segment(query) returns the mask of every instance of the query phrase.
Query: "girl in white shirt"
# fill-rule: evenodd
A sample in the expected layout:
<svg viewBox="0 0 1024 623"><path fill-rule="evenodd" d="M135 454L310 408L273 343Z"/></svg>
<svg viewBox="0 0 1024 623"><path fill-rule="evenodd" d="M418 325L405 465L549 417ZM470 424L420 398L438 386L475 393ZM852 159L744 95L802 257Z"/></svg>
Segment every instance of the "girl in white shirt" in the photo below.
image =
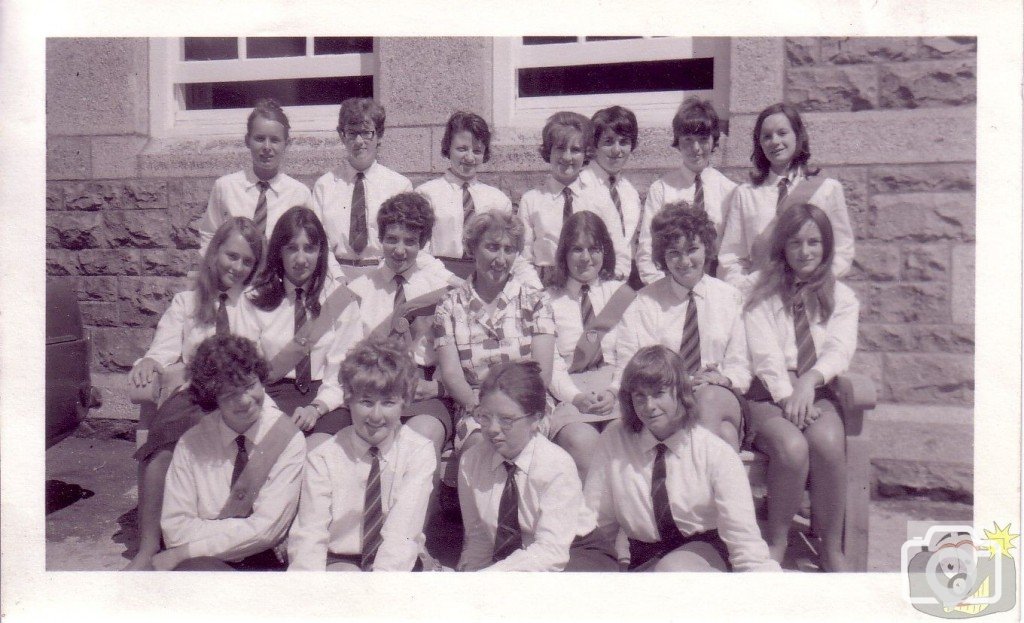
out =
<svg viewBox="0 0 1024 623"><path fill-rule="evenodd" d="M768 508L767 537L774 559L781 561L785 553L790 523L799 506L806 478L811 472L811 505L815 531L822 538L821 563L826 571L843 571L842 536L846 474L844 428L827 383L847 369L856 349L859 304L852 290L835 280L833 268L835 246L830 219L822 210L807 203L791 207L782 214L772 233L767 266L760 272L746 307L747 336L756 379L749 393L750 420L755 446L768 455Z"/></svg>
<svg viewBox="0 0 1024 623"><path fill-rule="evenodd" d="M726 212L719 257L718 276L744 292L749 290L754 280L752 274L764 264L771 230L780 209L794 202L785 202L786 197L817 187L803 202L815 204L829 217L835 240L835 257L831 267L835 275L840 278L850 269L854 255L854 236L841 184L832 178L817 178L819 170L809 167L810 151L808 133L797 110L789 104L779 103L764 109L757 118L753 133L753 152L751 158L756 170L751 176L753 181L741 185L735 190Z"/></svg>
<svg viewBox="0 0 1024 623"><path fill-rule="evenodd" d="M264 252L264 238L249 218L234 216L221 225L211 239L200 267L194 289L176 294L159 322L150 349L134 364L128 379L130 385L143 388L160 377L168 366L190 363L198 344L213 334L238 333L240 322L239 302ZM165 477L177 440L207 413L193 402L187 391L178 391L167 399L153 417L146 442L135 454L139 462L138 477L139 551L126 570L140 570L152 568L151 560L160 547L160 518Z"/></svg>

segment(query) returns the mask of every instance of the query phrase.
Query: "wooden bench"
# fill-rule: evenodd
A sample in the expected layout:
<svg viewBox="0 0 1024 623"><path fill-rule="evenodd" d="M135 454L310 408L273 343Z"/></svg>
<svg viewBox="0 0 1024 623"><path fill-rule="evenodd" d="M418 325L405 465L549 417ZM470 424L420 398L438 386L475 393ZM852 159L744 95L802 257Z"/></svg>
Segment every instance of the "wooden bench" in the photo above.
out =
<svg viewBox="0 0 1024 623"><path fill-rule="evenodd" d="M865 376L849 372L836 378L830 385L840 404L839 412L845 426L847 473L846 498L846 513L844 527L844 552L851 570L867 571L869 502L870 492L870 461L868 443L863 431L864 414L876 405L876 390L872 381ZM767 456L755 451L742 451L741 455L752 487L763 487L766 478Z"/></svg>

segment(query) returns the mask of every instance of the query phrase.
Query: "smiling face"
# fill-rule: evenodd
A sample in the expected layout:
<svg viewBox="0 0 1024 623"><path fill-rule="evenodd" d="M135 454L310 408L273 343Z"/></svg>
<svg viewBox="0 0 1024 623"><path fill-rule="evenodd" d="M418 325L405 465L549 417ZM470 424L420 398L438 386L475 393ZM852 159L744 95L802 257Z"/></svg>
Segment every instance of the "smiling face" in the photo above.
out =
<svg viewBox="0 0 1024 623"><path fill-rule="evenodd" d="M590 235L586 233L580 233L576 240L568 249L566 253L566 262L571 278L585 284L589 284L597 280L604 260L604 251L600 244Z"/></svg>
<svg viewBox="0 0 1024 623"><path fill-rule="evenodd" d="M678 401L673 390L668 385L657 388L641 387L630 393L633 408L642 423L659 441L663 441L684 427L686 413L685 408Z"/></svg>
<svg viewBox="0 0 1024 623"><path fill-rule="evenodd" d="M386 226L382 241L382 247L385 263L396 274L402 274L414 265L420 248L420 241L419 232L399 223L395 223Z"/></svg>
<svg viewBox="0 0 1024 623"><path fill-rule="evenodd" d="M250 150L254 172L260 179L268 180L277 175L285 154L288 144L286 128L279 122L256 115L253 121L252 130L246 137L245 143Z"/></svg>
<svg viewBox="0 0 1024 623"><path fill-rule="evenodd" d="M242 387L225 387L217 396L217 405L224 422L228 427L240 434L249 429L259 418L264 398L264 387L256 376L251 376Z"/></svg>
<svg viewBox="0 0 1024 623"><path fill-rule="evenodd" d="M394 435L401 423L400 419L406 405L403 399L399 396L386 396L358 393L353 395L348 404L352 419L355 433L368 444L372 446L378 446Z"/></svg>
<svg viewBox="0 0 1024 623"><path fill-rule="evenodd" d="M666 248L664 258L666 269L676 282L688 289L692 289L702 277L704 273L706 250L702 241L697 236L690 240L681 235L675 242Z"/></svg>
<svg viewBox="0 0 1024 623"><path fill-rule="evenodd" d="M484 162L485 147L483 143L475 138L469 130L462 130L452 136L449 152L450 169L453 174L464 180L471 180L476 176L478 167Z"/></svg>
<svg viewBox="0 0 1024 623"><path fill-rule="evenodd" d="M281 255L285 277L296 287L303 287L315 271L317 265L319 246L313 243L304 229L299 229L282 249Z"/></svg>
<svg viewBox="0 0 1024 623"><path fill-rule="evenodd" d="M510 460L516 458L523 450L537 429L538 415L526 414L519 404L502 391L495 390L482 397L477 413L485 437L499 455Z"/></svg>
<svg viewBox="0 0 1024 623"><path fill-rule="evenodd" d="M821 263L824 253L824 248L821 231L817 224L812 220L807 220L795 235L790 237L785 243L785 256L787 264L798 278L808 278Z"/></svg>
<svg viewBox="0 0 1024 623"><path fill-rule="evenodd" d="M709 160L713 150L713 140L711 136L703 136L696 134L682 134L678 136L678 143L677 148L682 157L684 166L693 173L698 174L702 172L709 164Z"/></svg>
<svg viewBox="0 0 1024 623"><path fill-rule="evenodd" d="M512 265L518 254L516 247L513 243L512 237L506 233L493 230L488 230L481 238L477 247L473 252L475 271L478 278L483 278L494 283L503 282L510 274Z"/></svg>
<svg viewBox="0 0 1024 623"><path fill-rule="evenodd" d="M582 134L574 129L569 129L561 140L552 147L549 158L550 172L557 181L564 185L569 185L578 177L586 158Z"/></svg>
<svg viewBox="0 0 1024 623"><path fill-rule="evenodd" d="M790 164L796 152L797 140L796 134L787 116L780 112L767 117L762 124L759 136L759 144L770 165L772 171L778 175L784 175L788 170Z"/></svg>
<svg viewBox="0 0 1024 623"><path fill-rule="evenodd" d="M370 118L366 116L361 123L348 123L338 132L346 148L348 161L351 166L358 171L364 171L370 167L376 159L381 137L376 133L374 123Z"/></svg>
<svg viewBox="0 0 1024 623"><path fill-rule="evenodd" d="M612 128L605 128L598 141L594 155L595 162L610 175L618 175L629 160L632 150L632 145L629 137L618 134Z"/></svg>
<svg viewBox="0 0 1024 623"><path fill-rule="evenodd" d="M219 285L221 290L228 290L245 282L253 271L255 264L255 257L249 244L239 232L233 232L217 251L216 264L219 276Z"/></svg>

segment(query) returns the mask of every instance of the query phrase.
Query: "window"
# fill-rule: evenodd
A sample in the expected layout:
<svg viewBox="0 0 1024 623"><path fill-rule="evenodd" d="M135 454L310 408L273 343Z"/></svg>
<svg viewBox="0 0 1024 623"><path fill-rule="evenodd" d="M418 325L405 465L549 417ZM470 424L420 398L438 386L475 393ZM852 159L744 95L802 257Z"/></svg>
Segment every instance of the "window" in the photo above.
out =
<svg viewBox="0 0 1024 623"><path fill-rule="evenodd" d="M674 37L567 37L536 36L496 39L494 47L494 118L496 126L538 130L549 115L559 110L573 110L589 116L598 109L617 104L633 109L641 126L667 126L683 98L691 94L710 99L723 120L728 119L729 39L717 37L678 38Z"/></svg>
<svg viewBox="0 0 1024 623"><path fill-rule="evenodd" d="M372 97L374 92L374 40L369 37L187 37L175 39L151 39L151 134L158 137L233 134L239 133L240 111L249 110L259 98L274 97L285 107L294 131L321 131L335 126L339 102L348 97Z"/></svg>

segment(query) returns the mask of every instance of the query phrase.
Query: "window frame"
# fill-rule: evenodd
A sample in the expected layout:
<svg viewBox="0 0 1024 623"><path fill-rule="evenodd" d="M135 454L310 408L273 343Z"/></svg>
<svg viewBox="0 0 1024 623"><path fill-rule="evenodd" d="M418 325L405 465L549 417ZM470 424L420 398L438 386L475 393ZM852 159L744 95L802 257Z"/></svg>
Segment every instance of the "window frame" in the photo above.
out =
<svg viewBox="0 0 1024 623"><path fill-rule="evenodd" d="M370 75L375 77L373 89L377 90L379 41L374 40L374 52L337 55L312 55L312 37L307 37L307 54L303 56L245 59L244 37L239 37L239 58L223 60L183 61L184 39L178 38L150 38L150 135L156 138L174 138L236 135L245 131L239 127L240 109L187 110L179 84L194 82L218 82L310 78L341 76ZM337 124L338 105L316 105L312 106L284 106L293 132L321 132Z"/></svg>

